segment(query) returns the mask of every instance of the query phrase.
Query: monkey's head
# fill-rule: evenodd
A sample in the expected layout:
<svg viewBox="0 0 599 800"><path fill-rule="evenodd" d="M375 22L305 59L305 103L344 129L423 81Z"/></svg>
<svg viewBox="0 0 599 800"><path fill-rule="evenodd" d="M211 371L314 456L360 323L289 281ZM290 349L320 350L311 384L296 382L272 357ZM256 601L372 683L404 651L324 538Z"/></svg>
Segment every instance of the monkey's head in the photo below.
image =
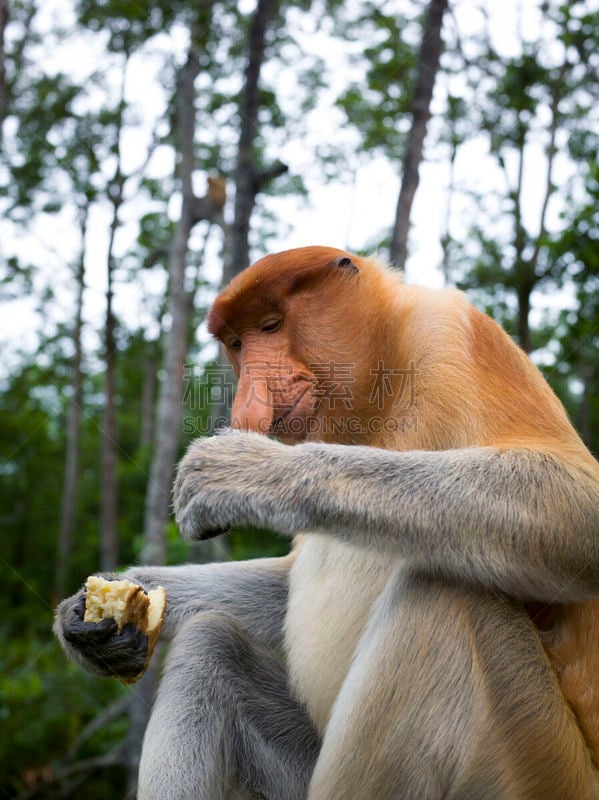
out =
<svg viewBox="0 0 599 800"><path fill-rule="evenodd" d="M389 295L379 284L399 280L371 261L329 247L305 247L267 256L239 274L217 298L209 314L208 325L210 332L221 341L238 378L238 387L232 411L233 427L273 434L289 443L312 439L335 441L358 441L363 420L370 414L372 371L381 355L380 344Z"/></svg>

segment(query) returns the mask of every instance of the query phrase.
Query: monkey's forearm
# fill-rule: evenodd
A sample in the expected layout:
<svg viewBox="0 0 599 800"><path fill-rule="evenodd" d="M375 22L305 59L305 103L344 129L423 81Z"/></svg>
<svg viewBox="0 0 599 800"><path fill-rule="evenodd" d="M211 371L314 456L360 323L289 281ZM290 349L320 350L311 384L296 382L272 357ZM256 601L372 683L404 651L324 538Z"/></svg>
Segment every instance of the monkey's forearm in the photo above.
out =
<svg viewBox="0 0 599 800"><path fill-rule="evenodd" d="M148 589L161 585L165 587L167 594L167 606L161 635L165 638L172 638L182 623L202 611L218 611L233 618L249 637L270 649L277 650L281 647L283 638L283 625L287 599L288 575L291 557L240 562L234 562L176 567L134 567L122 574L105 577L126 578ZM84 622L84 593L82 589L77 594L64 600L57 608L54 631L66 653L87 670L100 675L135 675L144 667L147 651L147 636L130 624L117 635L116 622L107 619L98 624Z"/></svg>
<svg viewBox="0 0 599 800"><path fill-rule="evenodd" d="M251 637L255 637L268 645L279 647L283 637L283 625L288 593L288 576L291 562L289 557L257 559L246 561L165 567L154 567L142 566L129 568L124 574L119 576L140 584L146 589L164 585L167 593L167 605L162 634L171 639L182 622L201 611L221 611L232 616Z"/></svg>
<svg viewBox="0 0 599 800"><path fill-rule="evenodd" d="M599 492L595 481L552 456L535 451L470 448L447 451L417 451L395 452L372 448L312 443L288 447L254 434L239 434L196 442L181 464L175 490L176 518L185 537L198 538L211 529L244 523L266 526L290 535L305 531L331 533L352 544L384 550L410 561L416 569L501 590L523 599L574 601L599 592Z"/></svg>
<svg viewBox="0 0 599 800"><path fill-rule="evenodd" d="M310 444L293 449L291 461L296 461L292 480L281 479L287 496L276 514L275 526L291 531L305 528L334 533L351 543L387 549L412 561L416 568L498 588L522 599L571 600L599 592L599 490L589 477L570 469L554 457L533 451L480 448L435 452L390 452L376 449Z"/></svg>

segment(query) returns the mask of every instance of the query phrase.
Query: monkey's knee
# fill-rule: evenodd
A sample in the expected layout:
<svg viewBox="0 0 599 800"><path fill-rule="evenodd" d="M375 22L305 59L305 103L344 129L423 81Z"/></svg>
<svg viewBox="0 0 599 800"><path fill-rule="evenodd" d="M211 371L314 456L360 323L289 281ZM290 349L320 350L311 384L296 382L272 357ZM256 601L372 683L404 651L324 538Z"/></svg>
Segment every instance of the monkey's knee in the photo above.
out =
<svg viewBox="0 0 599 800"><path fill-rule="evenodd" d="M306 788L319 748L318 738L306 713L289 694L285 669L269 650L252 641L236 621L219 612L204 612L187 621L179 630L171 646L158 695L145 737L140 768L140 796L145 800L229 800L262 795L283 800L298 800L305 797Z"/></svg>
<svg viewBox="0 0 599 800"><path fill-rule="evenodd" d="M234 621L219 613L203 612L191 618L180 627L170 647L157 696L144 739L140 764L139 785L139 800L194 800L199 797L214 800L229 800L237 781L236 759L230 745L233 735L235 686L227 684L242 649L247 646L243 632Z"/></svg>

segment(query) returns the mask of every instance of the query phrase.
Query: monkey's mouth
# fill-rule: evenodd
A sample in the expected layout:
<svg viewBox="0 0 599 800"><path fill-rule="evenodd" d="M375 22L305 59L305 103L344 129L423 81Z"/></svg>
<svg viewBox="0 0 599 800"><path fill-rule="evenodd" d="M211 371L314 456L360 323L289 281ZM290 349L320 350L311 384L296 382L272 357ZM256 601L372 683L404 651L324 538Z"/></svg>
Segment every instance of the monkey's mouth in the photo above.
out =
<svg viewBox="0 0 599 800"><path fill-rule="evenodd" d="M308 432L307 420L312 416L315 406L312 382L308 384L294 399L291 403L281 403L277 409L276 405L269 433L275 435L300 440L306 437Z"/></svg>

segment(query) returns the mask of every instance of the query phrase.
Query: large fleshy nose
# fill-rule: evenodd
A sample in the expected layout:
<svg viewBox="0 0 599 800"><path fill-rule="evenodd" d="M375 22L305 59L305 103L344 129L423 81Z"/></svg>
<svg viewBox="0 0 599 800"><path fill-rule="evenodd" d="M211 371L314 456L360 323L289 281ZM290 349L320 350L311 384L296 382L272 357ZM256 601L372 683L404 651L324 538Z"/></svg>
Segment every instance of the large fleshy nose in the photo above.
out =
<svg viewBox="0 0 599 800"><path fill-rule="evenodd" d="M231 424L235 428L263 433L268 433L271 427L274 415L274 404L267 367L259 364L246 366L240 375L236 394L232 409Z"/></svg>

